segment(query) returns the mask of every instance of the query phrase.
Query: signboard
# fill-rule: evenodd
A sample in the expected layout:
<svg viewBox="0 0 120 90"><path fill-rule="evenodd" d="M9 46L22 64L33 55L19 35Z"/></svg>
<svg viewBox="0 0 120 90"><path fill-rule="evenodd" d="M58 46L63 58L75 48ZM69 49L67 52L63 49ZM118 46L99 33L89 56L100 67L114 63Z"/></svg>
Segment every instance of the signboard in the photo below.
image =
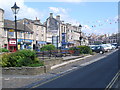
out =
<svg viewBox="0 0 120 90"><path fill-rule="evenodd" d="M9 39L9 44L8 42L9 46L16 46L16 39Z"/></svg>
<svg viewBox="0 0 120 90"><path fill-rule="evenodd" d="M12 29L10 29L9 32L14 32L14 30Z"/></svg>
<svg viewBox="0 0 120 90"><path fill-rule="evenodd" d="M15 40L11 40L10 39L9 44L16 44L16 41Z"/></svg>
<svg viewBox="0 0 120 90"><path fill-rule="evenodd" d="M25 39L25 42L30 42L31 44L33 40ZM24 42L24 39L18 39L18 42Z"/></svg>

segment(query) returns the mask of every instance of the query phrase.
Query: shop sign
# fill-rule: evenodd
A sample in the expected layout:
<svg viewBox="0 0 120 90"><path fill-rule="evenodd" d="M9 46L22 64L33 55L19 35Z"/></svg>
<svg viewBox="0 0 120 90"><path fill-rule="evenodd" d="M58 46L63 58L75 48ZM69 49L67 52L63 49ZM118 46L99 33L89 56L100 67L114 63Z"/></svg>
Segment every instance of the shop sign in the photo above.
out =
<svg viewBox="0 0 120 90"><path fill-rule="evenodd" d="M16 44L16 41L15 40L11 40L10 39L9 44Z"/></svg>
<svg viewBox="0 0 120 90"><path fill-rule="evenodd" d="M14 32L14 30L12 29L10 29L9 32Z"/></svg>
<svg viewBox="0 0 120 90"><path fill-rule="evenodd" d="M32 43L33 40L31 40L25 39L25 42L29 42ZM18 39L18 42L24 42L24 39Z"/></svg>

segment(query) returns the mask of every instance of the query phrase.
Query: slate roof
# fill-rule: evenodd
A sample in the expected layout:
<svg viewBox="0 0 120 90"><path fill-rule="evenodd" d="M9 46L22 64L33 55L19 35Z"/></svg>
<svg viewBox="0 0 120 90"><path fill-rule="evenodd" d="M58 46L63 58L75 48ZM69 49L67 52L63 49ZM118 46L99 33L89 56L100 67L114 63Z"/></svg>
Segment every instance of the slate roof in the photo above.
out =
<svg viewBox="0 0 120 90"><path fill-rule="evenodd" d="M24 24L21 22L17 22L17 31L21 31L30 32L34 32L30 29L32 28L30 28L25 25L25 31L24 28ZM7 29L5 28L10 29L15 29L15 25L14 21L8 20L5 19L4 22L4 28Z"/></svg>

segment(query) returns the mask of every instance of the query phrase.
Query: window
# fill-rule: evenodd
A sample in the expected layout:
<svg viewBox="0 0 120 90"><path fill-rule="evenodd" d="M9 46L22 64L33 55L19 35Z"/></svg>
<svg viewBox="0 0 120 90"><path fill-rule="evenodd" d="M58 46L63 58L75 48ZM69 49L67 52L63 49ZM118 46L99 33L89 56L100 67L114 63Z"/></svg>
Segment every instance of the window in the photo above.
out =
<svg viewBox="0 0 120 90"><path fill-rule="evenodd" d="M31 35L28 31L28 38L30 38L30 34Z"/></svg>
<svg viewBox="0 0 120 90"><path fill-rule="evenodd" d="M15 38L15 32L9 32L9 38Z"/></svg>
<svg viewBox="0 0 120 90"><path fill-rule="evenodd" d="M44 36L42 33L42 38Z"/></svg>
<svg viewBox="0 0 120 90"><path fill-rule="evenodd" d="M20 32L19 35L20 38L24 37L23 36L23 32Z"/></svg>
<svg viewBox="0 0 120 90"><path fill-rule="evenodd" d="M7 30L4 30L4 36L7 37Z"/></svg>

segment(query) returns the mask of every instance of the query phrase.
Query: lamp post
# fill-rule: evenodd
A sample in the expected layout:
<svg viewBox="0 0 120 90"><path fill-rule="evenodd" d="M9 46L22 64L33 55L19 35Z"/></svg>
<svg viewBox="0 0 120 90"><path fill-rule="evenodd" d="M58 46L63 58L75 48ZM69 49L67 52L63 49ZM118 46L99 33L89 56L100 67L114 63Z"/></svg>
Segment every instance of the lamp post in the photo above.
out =
<svg viewBox="0 0 120 90"><path fill-rule="evenodd" d="M13 12L13 13L15 16L15 28L16 40L16 50L18 50L17 37L17 20L16 22L17 16L16 15L18 12L20 8L20 6L19 8L16 4L16 1L13 7L11 7L11 8Z"/></svg>
<svg viewBox="0 0 120 90"><path fill-rule="evenodd" d="M79 37L80 41L80 46L81 44L82 37L81 34L82 32L81 31L82 25L79 25L80 29L80 39Z"/></svg>

